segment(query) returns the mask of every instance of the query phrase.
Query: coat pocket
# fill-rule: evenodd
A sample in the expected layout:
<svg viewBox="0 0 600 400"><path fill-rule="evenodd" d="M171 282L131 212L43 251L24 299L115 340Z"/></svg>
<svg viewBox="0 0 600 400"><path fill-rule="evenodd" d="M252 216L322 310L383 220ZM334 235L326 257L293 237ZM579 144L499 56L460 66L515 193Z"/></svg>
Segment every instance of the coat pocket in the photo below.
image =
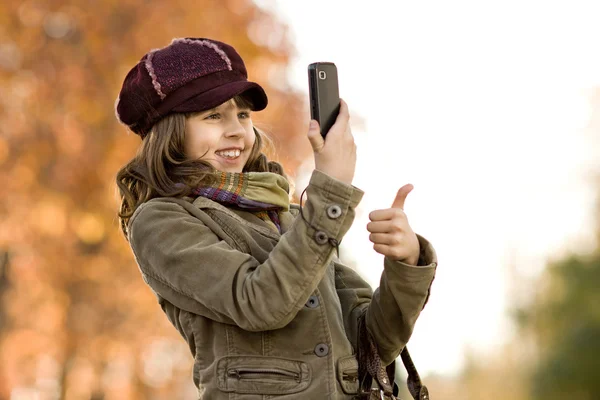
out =
<svg viewBox="0 0 600 400"><path fill-rule="evenodd" d="M359 386L358 377L358 362L355 355L352 355L340 358L337 363L337 377L340 384L344 393L349 394L357 394Z"/></svg>
<svg viewBox="0 0 600 400"><path fill-rule="evenodd" d="M219 389L224 392L231 392L245 394L281 395L295 393L305 390L311 384L311 371L309 365L300 361L264 356L227 356L219 359L216 365L216 371Z"/></svg>

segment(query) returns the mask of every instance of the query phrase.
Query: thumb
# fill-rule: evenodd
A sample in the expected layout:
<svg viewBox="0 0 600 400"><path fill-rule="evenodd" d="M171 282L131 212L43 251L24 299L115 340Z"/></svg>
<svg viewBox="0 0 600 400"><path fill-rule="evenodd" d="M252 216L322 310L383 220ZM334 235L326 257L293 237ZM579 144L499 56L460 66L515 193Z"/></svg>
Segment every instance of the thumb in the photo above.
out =
<svg viewBox="0 0 600 400"><path fill-rule="evenodd" d="M324 144L324 140L322 136L321 136L319 123L315 120L311 120L309 126L308 135L307 135L314 152L319 152L323 148Z"/></svg>
<svg viewBox="0 0 600 400"><path fill-rule="evenodd" d="M403 186L398 190L398 191L395 199L393 203L392 208L397 208L404 209L404 204L407 197L409 193L413 190L414 186L411 184L407 184Z"/></svg>

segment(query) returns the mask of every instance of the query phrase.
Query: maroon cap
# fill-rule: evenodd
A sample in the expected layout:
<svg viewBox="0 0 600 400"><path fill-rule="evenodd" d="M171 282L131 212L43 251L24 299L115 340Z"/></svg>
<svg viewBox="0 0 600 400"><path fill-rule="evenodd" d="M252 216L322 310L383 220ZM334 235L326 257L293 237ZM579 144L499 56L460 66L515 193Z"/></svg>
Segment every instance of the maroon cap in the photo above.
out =
<svg viewBox="0 0 600 400"><path fill-rule="evenodd" d="M129 127L132 131L144 138L154 124L167 115L176 112L198 112L213 108L242 93L247 94L252 103L252 110L257 111L264 109L269 101L261 85L247 80L247 72L242 59L233 47L218 41L202 38L175 38L168 46L148 52L127 75L115 104L115 112L118 120Z"/></svg>

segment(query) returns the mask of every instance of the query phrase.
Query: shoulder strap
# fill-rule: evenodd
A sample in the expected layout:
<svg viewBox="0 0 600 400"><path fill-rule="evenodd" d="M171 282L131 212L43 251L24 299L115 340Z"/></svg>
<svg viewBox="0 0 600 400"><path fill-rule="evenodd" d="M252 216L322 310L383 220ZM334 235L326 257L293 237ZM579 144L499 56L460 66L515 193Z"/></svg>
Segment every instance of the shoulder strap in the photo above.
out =
<svg viewBox="0 0 600 400"><path fill-rule="evenodd" d="M398 389L394 381L395 377L395 362L387 366L383 366L375 345L373 340L366 327L365 319L366 313L366 308L358 320L357 356L359 365L359 398L368 399L373 396L373 387L379 392L379 396L383 399L397 399ZM401 359L408 373L407 384L410 393L414 400L430 400L428 389L422 382L415 366L406 346L401 353Z"/></svg>

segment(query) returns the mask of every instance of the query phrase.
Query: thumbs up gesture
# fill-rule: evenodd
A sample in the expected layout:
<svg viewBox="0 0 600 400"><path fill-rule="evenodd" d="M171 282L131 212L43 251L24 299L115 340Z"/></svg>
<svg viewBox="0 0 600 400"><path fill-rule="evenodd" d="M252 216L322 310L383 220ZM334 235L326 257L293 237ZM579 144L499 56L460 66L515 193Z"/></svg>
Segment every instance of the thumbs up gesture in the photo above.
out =
<svg viewBox="0 0 600 400"><path fill-rule="evenodd" d="M399 189L391 208L373 211L369 215L370 222L367 225L367 229L370 233L369 238L374 244L373 248L377 252L384 255L392 260L399 261L412 265L416 265L418 261L420 249L419 243L416 235L410 226L406 215L404 211L404 204L407 196L413 189L413 185L407 184Z"/></svg>

